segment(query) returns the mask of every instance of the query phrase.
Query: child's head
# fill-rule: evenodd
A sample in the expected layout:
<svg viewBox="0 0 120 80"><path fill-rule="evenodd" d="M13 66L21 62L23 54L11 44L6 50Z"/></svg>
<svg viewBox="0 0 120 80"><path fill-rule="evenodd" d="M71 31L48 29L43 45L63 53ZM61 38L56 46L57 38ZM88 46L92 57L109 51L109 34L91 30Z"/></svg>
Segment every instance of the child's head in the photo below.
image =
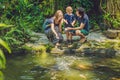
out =
<svg viewBox="0 0 120 80"><path fill-rule="evenodd" d="M72 7L70 6L69 5L66 9L66 13L72 13L73 11Z"/></svg>

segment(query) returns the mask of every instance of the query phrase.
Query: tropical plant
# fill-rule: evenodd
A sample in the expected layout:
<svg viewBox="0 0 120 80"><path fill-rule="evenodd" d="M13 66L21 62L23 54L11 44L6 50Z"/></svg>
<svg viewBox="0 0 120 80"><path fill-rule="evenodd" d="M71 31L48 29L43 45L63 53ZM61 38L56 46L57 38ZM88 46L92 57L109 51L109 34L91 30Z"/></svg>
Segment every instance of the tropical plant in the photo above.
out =
<svg viewBox="0 0 120 80"><path fill-rule="evenodd" d="M0 46L0 70L5 68L6 61L2 48ZM11 49L9 47L7 43L0 38L0 45L4 47L9 53L11 53ZM1 71L0 72L0 80L2 80L3 79L3 75Z"/></svg>

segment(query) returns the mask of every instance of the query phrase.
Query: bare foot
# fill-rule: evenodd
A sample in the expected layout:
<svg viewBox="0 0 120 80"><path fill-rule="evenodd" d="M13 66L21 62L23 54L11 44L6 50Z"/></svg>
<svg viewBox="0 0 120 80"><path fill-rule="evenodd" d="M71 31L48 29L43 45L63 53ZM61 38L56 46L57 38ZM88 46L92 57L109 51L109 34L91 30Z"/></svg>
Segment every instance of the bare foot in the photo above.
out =
<svg viewBox="0 0 120 80"><path fill-rule="evenodd" d="M57 48L61 45L59 44L57 44L56 43L55 48Z"/></svg>
<svg viewBox="0 0 120 80"><path fill-rule="evenodd" d="M86 40L86 38L81 38L80 43L84 43Z"/></svg>

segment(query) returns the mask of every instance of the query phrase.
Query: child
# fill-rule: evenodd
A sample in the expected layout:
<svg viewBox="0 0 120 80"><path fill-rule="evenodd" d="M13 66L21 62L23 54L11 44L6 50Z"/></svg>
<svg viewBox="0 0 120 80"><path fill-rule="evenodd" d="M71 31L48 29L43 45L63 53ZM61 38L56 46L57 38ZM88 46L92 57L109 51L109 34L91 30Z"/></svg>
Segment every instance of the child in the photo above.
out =
<svg viewBox="0 0 120 80"><path fill-rule="evenodd" d="M66 9L66 14L64 15L65 29L66 36L67 40L66 39L67 43L71 43L70 44L72 43L72 39L71 35L73 35L69 33L73 33L73 30L69 30L69 31L66 29L70 27L71 28L74 26L75 22L75 17L73 13L72 14L73 10L71 6L68 6Z"/></svg>

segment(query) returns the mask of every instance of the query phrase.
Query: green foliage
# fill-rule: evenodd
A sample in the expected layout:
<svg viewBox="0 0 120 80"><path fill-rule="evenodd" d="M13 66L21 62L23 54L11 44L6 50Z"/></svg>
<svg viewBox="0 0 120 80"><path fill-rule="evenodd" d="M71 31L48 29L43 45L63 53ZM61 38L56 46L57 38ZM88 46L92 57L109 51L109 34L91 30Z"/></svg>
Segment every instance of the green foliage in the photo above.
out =
<svg viewBox="0 0 120 80"><path fill-rule="evenodd" d="M0 70L5 68L6 60L3 52L1 46L3 46L10 54L11 52L11 51L7 43L0 38L0 46L1 44L0 49ZM3 78L3 75L1 71L0 72L0 80L4 79Z"/></svg>
<svg viewBox="0 0 120 80"><path fill-rule="evenodd" d="M6 49L7 49L8 52L11 53L11 51L7 43L1 39L0 40L0 45L1 45Z"/></svg>
<svg viewBox="0 0 120 80"><path fill-rule="evenodd" d="M2 68L6 68L5 67L6 60L2 50L0 48L0 69Z"/></svg>
<svg viewBox="0 0 120 80"><path fill-rule="evenodd" d="M1 48L0 49L0 69L3 68L5 68L6 60L3 52ZM7 43L1 39L0 40L0 45L4 47L10 54L11 52L11 51Z"/></svg>
<svg viewBox="0 0 120 80"><path fill-rule="evenodd" d="M50 52L51 50L54 46L50 44L46 44L48 45L45 45L46 49L46 52Z"/></svg>
<svg viewBox="0 0 120 80"><path fill-rule="evenodd" d="M104 16L104 19L108 21L110 22L108 23L110 23L112 27L117 29L118 27L120 30L119 25L120 27L120 19L112 18L111 14L110 13L106 13Z"/></svg>
<svg viewBox="0 0 120 80"><path fill-rule="evenodd" d="M3 74L0 70L0 80L4 80Z"/></svg>
<svg viewBox="0 0 120 80"><path fill-rule="evenodd" d="M84 7L88 13L88 11L90 11L93 6L93 5L92 1L88 0L72 0L71 4L72 3L75 3L70 6L73 6L74 9L78 7Z"/></svg>

